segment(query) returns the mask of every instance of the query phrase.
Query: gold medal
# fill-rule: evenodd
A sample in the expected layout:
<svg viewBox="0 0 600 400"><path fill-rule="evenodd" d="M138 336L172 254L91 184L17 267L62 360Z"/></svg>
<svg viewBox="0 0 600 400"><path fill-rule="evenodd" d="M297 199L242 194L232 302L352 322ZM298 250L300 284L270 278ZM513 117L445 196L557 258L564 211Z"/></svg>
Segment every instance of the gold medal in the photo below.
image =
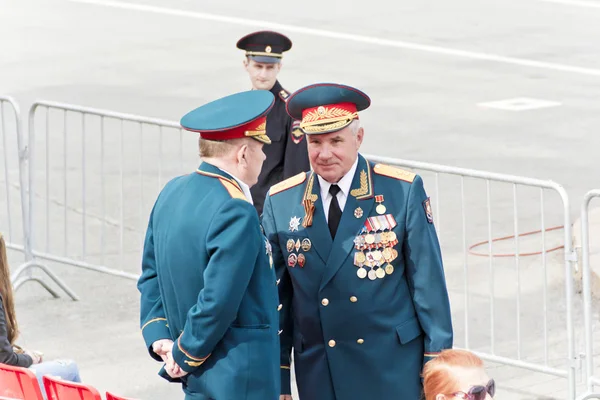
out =
<svg viewBox="0 0 600 400"><path fill-rule="evenodd" d="M392 249L392 259L396 259L398 256L398 251L396 249Z"/></svg>
<svg viewBox="0 0 600 400"><path fill-rule="evenodd" d="M385 267L385 272L389 275L390 275L394 272L394 268L393 265L388 263Z"/></svg>
<svg viewBox="0 0 600 400"><path fill-rule="evenodd" d="M375 240L375 239L374 235L369 233L365 237L365 242L368 244L373 244Z"/></svg>
<svg viewBox="0 0 600 400"><path fill-rule="evenodd" d="M355 255L355 265L363 265L366 260L366 257L364 253L362 252L356 252Z"/></svg>
<svg viewBox="0 0 600 400"><path fill-rule="evenodd" d="M371 280L376 280L377 278L376 272L372 269L368 272L368 278Z"/></svg>
<svg viewBox="0 0 600 400"><path fill-rule="evenodd" d="M286 242L286 247L288 252L292 252L294 248L294 240L292 239L288 239L287 244Z"/></svg>
<svg viewBox="0 0 600 400"><path fill-rule="evenodd" d="M379 268L376 270L376 274L377 278L381 279L385 277L386 274L383 268Z"/></svg>
<svg viewBox="0 0 600 400"><path fill-rule="evenodd" d="M381 235L381 243L385 245L385 244L389 243L389 232L381 232L380 237Z"/></svg>
<svg viewBox="0 0 600 400"><path fill-rule="evenodd" d="M382 204L384 200L384 196L382 195L376 195L375 197L375 201L379 204L378 205L376 208L376 212L381 215L382 213L383 215L386 211L386 207Z"/></svg>
<svg viewBox="0 0 600 400"><path fill-rule="evenodd" d="M377 250L372 252L373 258L376 262L377 261L381 260L382 256L382 255L381 251Z"/></svg>
<svg viewBox="0 0 600 400"><path fill-rule="evenodd" d="M306 252L310 250L312 246L310 239L306 238L302 240L302 245L301 243L302 250Z"/></svg>
<svg viewBox="0 0 600 400"><path fill-rule="evenodd" d="M389 242L392 242L396 240L397 238L397 234L396 236L395 232L391 231L388 234L388 238Z"/></svg>
<svg viewBox="0 0 600 400"><path fill-rule="evenodd" d="M382 254L384 259L389 262L389 260L390 262L393 255L392 249L388 247L383 250L383 254Z"/></svg>
<svg viewBox="0 0 600 400"><path fill-rule="evenodd" d="M357 275L360 279L364 279L367 275L366 269L365 269L361 267L357 271Z"/></svg>

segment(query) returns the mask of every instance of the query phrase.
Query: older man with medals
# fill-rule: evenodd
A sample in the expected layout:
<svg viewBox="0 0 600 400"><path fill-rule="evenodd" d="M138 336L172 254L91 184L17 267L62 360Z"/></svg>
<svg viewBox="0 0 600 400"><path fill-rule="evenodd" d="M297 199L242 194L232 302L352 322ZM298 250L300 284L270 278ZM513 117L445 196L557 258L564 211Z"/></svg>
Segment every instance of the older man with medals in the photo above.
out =
<svg viewBox="0 0 600 400"><path fill-rule="evenodd" d="M192 111L181 119L183 129L200 133L199 148L203 161L197 170L171 180L160 193L150 216L143 253L142 272L138 285L141 295L141 321L142 333L151 356L166 363L160 373L167 380L182 383L186 400L223 400L227 399L276 400L280 392L279 384L278 297L270 244L262 232L249 189L256 182L264 160L263 145L271 143L265 132L266 116L274 103L274 95L267 91L259 90L240 93L217 100Z"/></svg>
<svg viewBox="0 0 600 400"><path fill-rule="evenodd" d="M306 135L312 171L299 174L272 187L266 199L262 221L265 232L272 245L281 301L280 324L282 399L290 399L290 360L293 347L296 378L300 398L314 400L393 399L414 400L420 399L422 388L420 373L424 364L442 350L453 347L453 334L450 310L441 254L430 205L421 177L409 171L368 161L358 152L365 133L358 120L358 113L370 106L370 98L358 89L338 84L316 84L301 89L291 95L287 103L287 110L291 117L302 121L300 126Z"/></svg>

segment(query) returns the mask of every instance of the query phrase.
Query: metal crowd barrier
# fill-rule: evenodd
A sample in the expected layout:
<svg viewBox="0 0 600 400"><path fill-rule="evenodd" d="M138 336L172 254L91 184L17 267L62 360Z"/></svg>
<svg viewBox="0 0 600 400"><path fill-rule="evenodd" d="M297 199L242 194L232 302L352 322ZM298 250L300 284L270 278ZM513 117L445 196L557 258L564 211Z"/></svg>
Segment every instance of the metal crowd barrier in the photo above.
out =
<svg viewBox="0 0 600 400"><path fill-rule="evenodd" d="M586 385L587 393L582 396L580 400L596 398L600 399L600 392L594 392L596 386L600 386L600 375L594 375L594 362L598 360L593 351L594 335L595 330L593 326L597 323L592 314L593 307L592 290L592 279L593 277L590 265L590 240L589 217L589 205L593 198L600 198L600 190L590 190L584 197L581 209L581 221L582 271L583 294L584 306L584 327L585 331L586 355L585 361L586 365Z"/></svg>
<svg viewBox="0 0 600 400"><path fill-rule="evenodd" d="M6 205L6 211L5 218L7 222L5 228L0 215L0 230L7 232L7 248L22 252L24 256L24 262L11 274L11 281L15 290L28 281L37 282L55 297L59 297L57 292L44 281L33 273L36 269L41 271L52 280L74 300L79 298L46 266L36 260L33 256L31 246L31 228L29 222L30 213L27 206L28 190L26 176L28 152L24 142L22 131L22 124L19 107L11 97L0 97L0 134L2 138L4 177L4 198ZM19 202L20 207L12 207L14 193L18 188L20 196ZM7 121L6 112L12 114L11 121ZM14 241L18 236L23 238L21 242ZM15 212L15 208L20 208L20 214ZM14 223L19 215L20 222ZM0 196L0 203L3 201L2 196Z"/></svg>
<svg viewBox="0 0 600 400"><path fill-rule="evenodd" d="M574 291L571 271L576 259L571 242L571 227L568 196L564 188L555 182L371 155L365 155L369 160L411 169L422 176L434 210L435 222L441 244L448 285L451 296L455 333L455 347L469 349L488 361L566 379L565 392L570 400L576 397L576 362L573 317L573 301ZM551 300L548 275L553 275L564 292L563 302ZM552 303L565 308L565 319L558 325L547 315ZM512 221L510 231L506 231L505 221ZM486 250L476 252L472 249L484 246ZM500 348L500 341L511 344ZM510 244L505 244L507 238L511 238Z"/></svg>
<svg viewBox="0 0 600 400"><path fill-rule="evenodd" d="M562 187L554 182L398 159L367 155L370 160L421 171L435 211L435 223L440 237L455 322L456 346L472 350L488 361L566 379L564 391L569 400L576 399L576 361L573 319L573 284L571 272L577 259L572 247L568 196ZM139 275L141 250L149 213L160 189L172 177L195 170L198 163L196 135L188 135L176 122L40 100L31 107L29 115L29 159L26 201L29 214L26 225L32 257L136 280ZM548 318L557 315L548 311L564 307L565 318ZM507 232L506 221L512 222ZM557 289L560 297L553 296Z"/></svg>
<svg viewBox="0 0 600 400"><path fill-rule="evenodd" d="M22 201L16 196L18 189L23 199L25 188L20 181L20 172L23 158L22 153L20 114L18 105L11 97L0 96L0 140L1 156L0 167L2 171L0 178L2 182L0 189L0 204L4 204L0 214L0 230L3 234L8 248L24 252L26 236L23 230L26 218L26 208L21 206Z"/></svg>
<svg viewBox="0 0 600 400"><path fill-rule="evenodd" d="M141 251L149 214L158 193L169 178L196 170L199 162L196 137L183 130L176 122L47 101L39 101L32 105L29 115L29 137L31 160L29 167L29 208L31 212L30 226L33 254L42 259L97 271L134 280L139 277Z"/></svg>

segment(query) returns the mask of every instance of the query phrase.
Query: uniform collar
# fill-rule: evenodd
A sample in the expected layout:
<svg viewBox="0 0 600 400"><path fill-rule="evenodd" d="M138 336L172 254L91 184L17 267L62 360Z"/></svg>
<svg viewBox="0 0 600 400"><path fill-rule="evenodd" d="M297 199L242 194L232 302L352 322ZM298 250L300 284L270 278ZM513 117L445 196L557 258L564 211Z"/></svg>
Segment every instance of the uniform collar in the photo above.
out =
<svg viewBox="0 0 600 400"><path fill-rule="evenodd" d="M281 84L280 84L278 80L277 79L274 85L270 90L276 97L276 99L279 95L279 94L283 88Z"/></svg>
<svg viewBox="0 0 600 400"><path fill-rule="evenodd" d="M252 196L248 185L239 179L229 172L206 162L202 162L202 163L198 169L198 171L207 173L209 175L217 175L234 182L244 194L248 201L253 204Z"/></svg>
<svg viewBox="0 0 600 400"><path fill-rule="evenodd" d="M230 175L239 185L247 199L252 205L253 201L249 186L241 180L239 179L234 175L225 170L218 168L225 173Z"/></svg>

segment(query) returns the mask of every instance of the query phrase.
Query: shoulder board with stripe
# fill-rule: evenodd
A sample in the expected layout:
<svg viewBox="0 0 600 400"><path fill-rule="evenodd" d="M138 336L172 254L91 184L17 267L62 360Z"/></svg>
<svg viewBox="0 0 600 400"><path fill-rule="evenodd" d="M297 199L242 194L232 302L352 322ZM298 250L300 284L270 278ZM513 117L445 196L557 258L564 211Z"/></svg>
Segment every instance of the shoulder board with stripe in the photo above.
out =
<svg viewBox="0 0 600 400"><path fill-rule="evenodd" d="M411 183L415 180L416 174L396 167L384 164L376 164L373 168L373 170L376 174L386 176Z"/></svg>
<svg viewBox="0 0 600 400"><path fill-rule="evenodd" d="M282 192L288 189L296 186L304 182L306 178L306 173L302 172L283 181L276 184L271 187L269 192L271 196L278 193Z"/></svg>
<svg viewBox="0 0 600 400"><path fill-rule="evenodd" d="M280 99L287 103L287 100L290 94L287 90L283 89L279 92Z"/></svg>
<svg viewBox="0 0 600 400"><path fill-rule="evenodd" d="M223 185L231 196L233 198L235 198L247 201L248 200L240 188L235 184L229 180L225 178L219 177L219 180Z"/></svg>

